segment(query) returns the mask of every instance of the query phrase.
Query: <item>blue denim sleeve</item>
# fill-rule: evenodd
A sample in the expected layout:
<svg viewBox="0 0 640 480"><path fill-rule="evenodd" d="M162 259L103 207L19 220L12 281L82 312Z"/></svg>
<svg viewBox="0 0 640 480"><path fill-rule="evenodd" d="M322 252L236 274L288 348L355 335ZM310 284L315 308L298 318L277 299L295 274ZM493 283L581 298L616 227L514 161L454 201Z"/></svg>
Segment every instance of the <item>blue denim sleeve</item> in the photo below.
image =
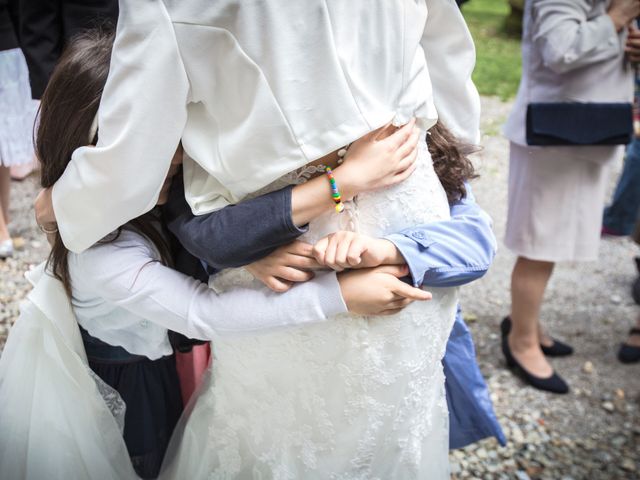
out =
<svg viewBox="0 0 640 480"><path fill-rule="evenodd" d="M481 277L486 273L496 254L497 244L492 228L491 218L476 203L469 185L467 185L467 196L451 206L451 216L449 220L435 222L406 229L386 237L398 248L408 264L414 285L422 285L434 287L446 287L463 285Z"/></svg>
<svg viewBox="0 0 640 480"><path fill-rule="evenodd" d="M277 248L294 240L307 230L296 227L291 218L291 186L235 205L230 205L220 210L195 217L185 199L183 182L181 176L175 179L167 204L163 208L166 222L169 229L188 252L216 270L243 266L265 257Z"/></svg>

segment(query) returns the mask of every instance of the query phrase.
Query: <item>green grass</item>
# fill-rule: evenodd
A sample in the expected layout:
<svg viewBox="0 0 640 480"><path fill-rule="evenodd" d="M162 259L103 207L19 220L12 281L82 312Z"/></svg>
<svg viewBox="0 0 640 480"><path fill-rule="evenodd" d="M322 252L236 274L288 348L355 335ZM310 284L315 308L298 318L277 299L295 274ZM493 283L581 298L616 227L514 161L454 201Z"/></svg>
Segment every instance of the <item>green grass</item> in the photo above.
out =
<svg viewBox="0 0 640 480"><path fill-rule="evenodd" d="M521 59L520 40L505 33L504 22L510 11L508 0L471 0L463 6L463 13L475 41L477 52L477 63L473 78L481 94L486 95L497 96L505 100L511 98L516 95L521 73Z"/></svg>

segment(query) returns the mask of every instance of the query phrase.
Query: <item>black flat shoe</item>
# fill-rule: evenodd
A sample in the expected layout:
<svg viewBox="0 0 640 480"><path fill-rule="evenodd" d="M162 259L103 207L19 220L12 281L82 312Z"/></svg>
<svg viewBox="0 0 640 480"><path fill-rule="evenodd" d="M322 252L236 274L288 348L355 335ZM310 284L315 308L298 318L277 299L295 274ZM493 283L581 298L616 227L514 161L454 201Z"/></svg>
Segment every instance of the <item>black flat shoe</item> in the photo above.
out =
<svg viewBox="0 0 640 480"><path fill-rule="evenodd" d="M562 357L572 355L574 351L571 346L552 337L553 344L549 347L540 344L541 349L545 356L552 357ZM501 323L501 331L503 336L508 335L511 329L511 321L510 317L505 317Z"/></svg>
<svg viewBox="0 0 640 480"><path fill-rule="evenodd" d="M618 354L618 358L621 363L627 364L640 362L640 347L630 345L623 343L620 347ZM629 335L640 335L640 328L634 328L630 330Z"/></svg>
<svg viewBox="0 0 640 480"><path fill-rule="evenodd" d="M501 342L502 350L506 360L507 366L512 369L528 384L536 389L558 394L565 394L569 392L569 386L555 371L550 377L542 378L531 374L516 361L511 352L508 342L508 333L505 334L501 327L503 333Z"/></svg>

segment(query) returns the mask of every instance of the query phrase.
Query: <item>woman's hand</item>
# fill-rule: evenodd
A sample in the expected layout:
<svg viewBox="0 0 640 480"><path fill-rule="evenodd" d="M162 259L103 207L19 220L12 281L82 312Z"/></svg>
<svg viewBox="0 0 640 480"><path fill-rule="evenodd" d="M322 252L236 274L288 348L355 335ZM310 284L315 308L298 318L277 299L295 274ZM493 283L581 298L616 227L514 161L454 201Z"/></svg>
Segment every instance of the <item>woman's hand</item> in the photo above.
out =
<svg viewBox="0 0 640 480"><path fill-rule="evenodd" d="M412 287L398 279L405 276L409 273L407 266L384 266L371 269L354 270L337 274L343 297L350 313L361 315L392 315L397 313L414 301L426 301L432 298L431 294L418 288Z"/></svg>
<svg viewBox="0 0 640 480"><path fill-rule="evenodd" d="M316 243L313 248L313 254L318 263L337 271L353 268L371 268L383 265L395 265L404 264L405 260L393 243L388 240L371 237L348 231L339 231L325 237Z"/></svg>
<svg viewBox="0 0 640 480"><path fill-rule="evenodd" d="M290 289L294 282L305 282L312 279L314 275L310 270L322 268L313 256L313 245L299 241L294 241L292 243L279 248L268 256L245 267L253 276L275 292L284 292Z"/></svg>
<svg viewBox="0 0 640 480"><path fill-rule="evenodd" d="M403 181L413 173L418 152L418 144L420 137L420 130L415 127L415 118L406 125L390 134L395 127L388 125L366 135L352 144L344 159L344 163L334 170L335 177L344 199L349 200L360 193L391 186Z"/></svg>
<svg viewBox="0 0 640 480"><path fill-rule="evenodd" d="M632 25L629 30L629 32L625 48L625 52L627 53L629 60L633 63L640 63L640 31L637 27Z"/></svg>
<svg viewBox="0 0 640 480"><path fill-rule="evenodd" d="M629 25L636 17L640 16L640 0L612 0L609 6L607 13L611 18L615 27L618 32Z"/></svg>

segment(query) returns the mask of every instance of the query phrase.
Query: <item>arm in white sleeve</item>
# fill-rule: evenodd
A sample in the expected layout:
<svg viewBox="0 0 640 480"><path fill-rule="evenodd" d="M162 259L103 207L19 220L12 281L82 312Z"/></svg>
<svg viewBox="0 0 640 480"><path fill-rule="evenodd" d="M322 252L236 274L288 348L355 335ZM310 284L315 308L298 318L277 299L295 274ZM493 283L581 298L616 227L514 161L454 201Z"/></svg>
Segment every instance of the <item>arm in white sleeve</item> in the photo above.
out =
<svg viewBox="0 0 640 480"><path fill-rule="evenodd" d="M191 338L213 340L222 336L270 330L276 328L322 321L330 317L347 311L335 272L325 272L317 274L313 281L296 285L288 292L280 294L265 288L238 288L222 294L218 294L201 282L165 266L153 259L157 257L148 245L136 240L137 235L123 231L126 241L98 245L75 257L74 282L81 282L82 287L136 315Z"/></svg>
<svg viewBox="0 0 640 480"><path fill-rule="evenodd" d="M120 13L108 80L103 95L98 114L99 140L96 148L82 147L75 151L67 168L53 188L53 205L60 233L67 248L77 253L84 250L121 225L151 209L155 204L186 123L186 107L189 90L189 83L178 49L172 24L162 0L121 0Z"/></svg>
<svg viewBox="0 0 640 480"><path fill-rule="evenodd" d="M439 120L459 138L465 142L472 144L480 144L480 97L471 77L475 66L476 57L474 43L463 16L454 0L427 0L428 15L421 43L425 55L432 84L434 101Z"/></svg>
<svg viewBox="0 0 640 480"><path fill-rule="evenodd" d="M592 2L585 0L535 0L531 6L532 38L534 43L538 44L545 65L556 73L561 74L579 68L606 60L621 54L623 47L622 41L623 35L618 34L611 18L606 13L589 20L588 16Z"/></svg>

